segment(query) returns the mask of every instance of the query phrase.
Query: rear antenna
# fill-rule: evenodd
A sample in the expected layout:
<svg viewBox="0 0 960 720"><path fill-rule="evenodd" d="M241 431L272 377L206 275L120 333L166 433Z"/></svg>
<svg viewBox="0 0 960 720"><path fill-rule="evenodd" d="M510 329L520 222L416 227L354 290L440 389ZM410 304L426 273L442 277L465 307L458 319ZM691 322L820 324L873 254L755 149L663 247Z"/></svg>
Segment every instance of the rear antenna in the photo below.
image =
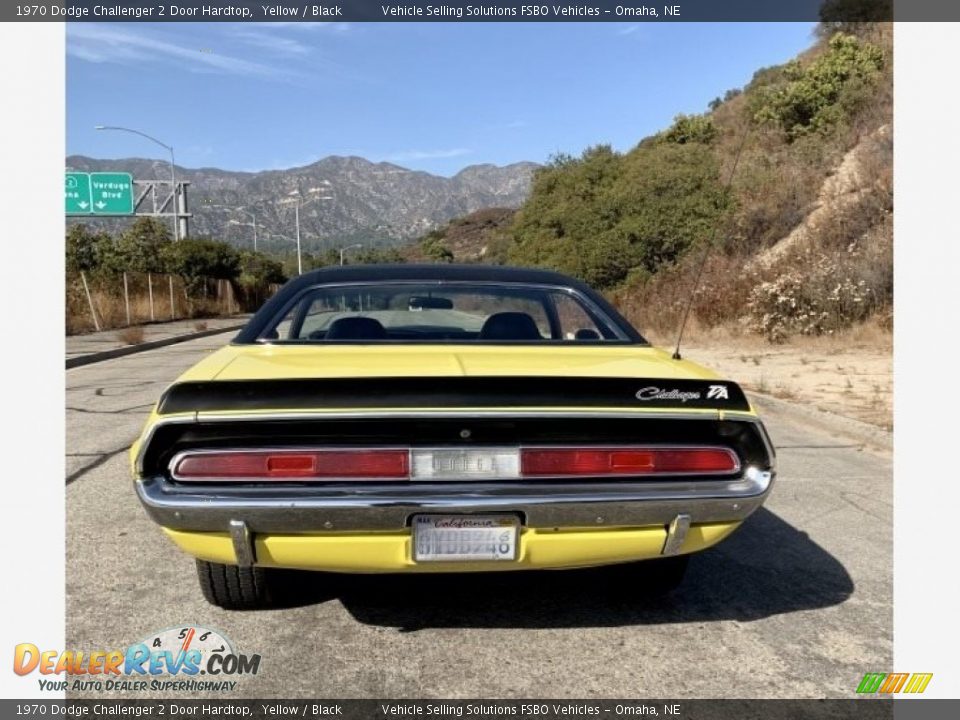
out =
<svg viewBox="0 0 960 720"><path fill-rule="evenodd" d="M708 257L713 247L717 233L718 225L714 225L708 241L705 245L690 297L685 310L672 359L681 360L680 347L684 332ZM731 169L724 188L724 198L728 197L739 161L750 130L749 122L744 131L737 149Z"/></svg>

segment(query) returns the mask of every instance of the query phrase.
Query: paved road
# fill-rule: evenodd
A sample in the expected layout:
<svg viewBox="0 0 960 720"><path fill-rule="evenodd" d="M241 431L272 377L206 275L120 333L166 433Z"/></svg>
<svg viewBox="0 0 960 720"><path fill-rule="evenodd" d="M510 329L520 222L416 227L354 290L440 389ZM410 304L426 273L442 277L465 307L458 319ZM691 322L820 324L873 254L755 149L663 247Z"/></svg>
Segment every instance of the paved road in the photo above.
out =
<svg viewBox="0 0 960 720"><path fill-rule="evenodd" d="M200 331L236 327L247 319L250 315L236 315L228 317L161 322L139 326L143 331L143 342L150 342L166 340ZM84 334L67 336L65 344L65 354L67 360L128 347L122 336L122 328ZM221 336L220 342L224 342L230 335Z"/></svg>
<svg viewBox="0 0 960 720"><path fill-rule="evenodd" d="M90 650L123 647L159 629L190 622L223 630L241 651L263 655L261 674L241 680L237 694L249 697L585 697L849 697L865 671L892 668L892 471L889 457L861 449L826 421L814 423L779 404L764 413L779 453L779 481L769 502L726 542L693 558L685 584L666 600L603 590L643 579L622 569L494 575L346 578L330 589L307 583L301 606L256 613L226 612L205 604L197 586L192 560L175 549L143 513L132 491L125 454L153 400L178 374L224 341L213 337L67 371L67 648Z"/></svg>

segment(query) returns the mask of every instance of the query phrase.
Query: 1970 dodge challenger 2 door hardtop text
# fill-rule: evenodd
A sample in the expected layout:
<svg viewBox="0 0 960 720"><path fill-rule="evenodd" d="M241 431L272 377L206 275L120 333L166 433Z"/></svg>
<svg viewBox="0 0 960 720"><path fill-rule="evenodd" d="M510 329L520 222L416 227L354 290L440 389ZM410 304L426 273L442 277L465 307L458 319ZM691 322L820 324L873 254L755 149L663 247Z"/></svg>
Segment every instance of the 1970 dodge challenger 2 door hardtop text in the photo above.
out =
<svg viewBox="0 0 960 720"><path fill-rule="evenodd" d="M288 283L254 315L232 343L187 370L161 397L131 453L138 495L149 515L181 549L196 557L201 588L209 601L231 609L269 605L274 568L351 572L450 572L583 567L641 560L670 586L680 582L688 555L721 541L767 498L774 478L774 453L763 426L738 385L648 344L618 312L588 286L555 272L501 267L397 265L332 268L311 272Z"/></svg>

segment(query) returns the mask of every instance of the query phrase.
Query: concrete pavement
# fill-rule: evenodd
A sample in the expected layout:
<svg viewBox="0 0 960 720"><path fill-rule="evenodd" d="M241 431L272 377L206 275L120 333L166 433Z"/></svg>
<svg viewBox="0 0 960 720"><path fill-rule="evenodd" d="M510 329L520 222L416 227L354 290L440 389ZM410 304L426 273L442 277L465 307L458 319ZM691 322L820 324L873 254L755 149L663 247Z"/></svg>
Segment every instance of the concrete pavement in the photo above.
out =
<svg viewBox="0 0 960 720"><path fill-rule="evenodd" d="M150 343L167 340L196 333L199 331L232 328L243 324L251 316L245 315L238 316L200 319L181 320L143 325L144 338L142 343ZM131 346L120 337L124 329L113 329L97 332L66 336L66 360L102 353Z"/></svg>

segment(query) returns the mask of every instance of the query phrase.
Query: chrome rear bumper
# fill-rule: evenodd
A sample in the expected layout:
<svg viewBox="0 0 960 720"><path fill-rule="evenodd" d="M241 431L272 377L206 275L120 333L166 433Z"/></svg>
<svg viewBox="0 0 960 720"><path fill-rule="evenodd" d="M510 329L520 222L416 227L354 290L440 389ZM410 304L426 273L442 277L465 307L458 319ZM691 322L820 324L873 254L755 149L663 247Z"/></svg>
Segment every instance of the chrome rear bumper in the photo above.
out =
<svg viewBox="0 0 960 720"><path fill-rule="evenodd" d="M183 486L157 476L136 481L136 491L150 518L166 528L185 531L230 532L231 523L241 523L252 533L286 533L394 531L409 527L411 516L418 513L520 513L524 526L533 528L630 527L669 524L679 515L688 515L691 523L739 522L761 506L771 490L775 473L748 467L741 477L725 480L570 483L484 483L352 484L289 488L209 486Z"/></svg>

